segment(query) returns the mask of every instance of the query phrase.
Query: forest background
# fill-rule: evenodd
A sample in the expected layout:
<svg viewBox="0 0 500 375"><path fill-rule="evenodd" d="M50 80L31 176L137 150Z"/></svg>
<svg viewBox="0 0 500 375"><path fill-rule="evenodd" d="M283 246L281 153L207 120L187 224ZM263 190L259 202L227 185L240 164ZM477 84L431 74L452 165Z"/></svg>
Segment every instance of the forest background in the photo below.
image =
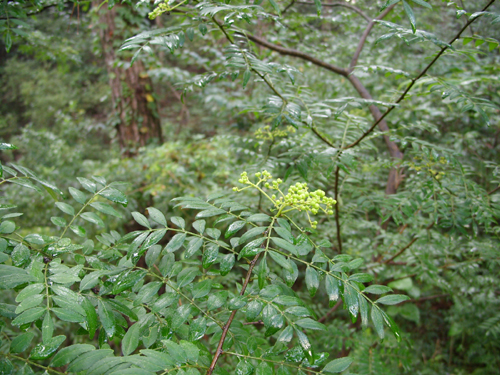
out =
<svg viewBox="0 0 500 375"><path fill-rule="evenodd" d="M347 374L496 374L500 366L500 250L499 241L500 191L499 145L500 129L500 5L493 0L285 1L150 1L2 1L0 5L0 136L1 143L0 262L0 374L310 374L343 372Z"/></svg>

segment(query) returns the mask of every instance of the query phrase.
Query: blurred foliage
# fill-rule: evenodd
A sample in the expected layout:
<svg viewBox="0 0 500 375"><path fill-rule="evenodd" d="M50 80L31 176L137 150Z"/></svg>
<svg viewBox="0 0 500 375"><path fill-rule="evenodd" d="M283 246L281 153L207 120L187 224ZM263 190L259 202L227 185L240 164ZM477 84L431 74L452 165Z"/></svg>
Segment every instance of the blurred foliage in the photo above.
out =
<svg viewBox="0 0 500 375"><path fill-rule="evenodd" d="M337 200L338 216L317 214L318 229L311 228L303 211L290 214L291 229L281 222L273 237L291 236L290 245L299 246L304 235L317 246L298 255L269 242L248 285L245 305L235 315L214 374L302 374L343 371L347 374L495 374L500 366L499 218L500 214L499 135L500 93L499 4L495 1L484 13L477 13L491 1L352 1L338 4L315 1L138 2L136 11L118 6L123 43L116 64L128 64L128 58L140 59L147 67L163 128L164 144L141 148L136 158L121 158L116 140L107 75L98 40L95 10L89 3L37 2L3 2L0 11L1 54L0 59L0 136L5 146L0 156L3 168L2 188L0 262L34 277L47 288L28 310L45 308L21 325L10 324L23 314L17 303L28 282L9 284L12 268L0 269L1 354L0 373L166 373L189 374L206 373L231 311L240 308L238 298L250 259L242 258L229 268L232 251L244 251L231 238L231 227L253 231L249 214L215 224L217 217L242 205L250 213L276 215L269 200L257 188L231 195L231 202L205 203L212 193L229 192L244 170L252 175L265 169L283 180L285 188L303 182ZM364 287L379 284L396 294L409 297L383 307L385 323L396 335L388 335L372 315L362 325ZM118 190L111 197L113 211L87 207L74 188L91 198L93 187ZM348 69L368 21L393 4L385 19L375 22L359 57L348 74L337 74L326 65ZM389 131L376 128L354 147L348 148L373 125L372 104L382 111L395 107L386 117ZM58 272L74 275L60 282L60 288L69 287L75 306L64 305L46 272L57 280ZM16 185L11 164L32 168L31 186ZM151 206L167 217L169 228L157 242L133 243L144 233L159 233L165 225ZM464 31L420 79L414 79L463 27ZM385 195L389 171L398 169L397 194ZM205 217L207 230L201 232L193 222L203 219L209 203L224 210ZM362 98L349 80L356 76L374 99ZM340 274L338 305L326 273ZM65 337L50 354L37 356L41 345ZM85 366L76 362L91 350L104 356ZM126 290L112 285L143 270L142 278L129 277ZM61 201L77 208L71 216L61 213ZM386 145L391 142L405 155L399 161ZM41 234L41 243L32 242L27 252L19 245ZM153 21L146 16L161 4L163 13ZM49 336L44 320L47 315L55 324ZM203 254L194 248L196 238L203 239ZM408 85L415 83L403 100L396 102ZM289 305L276 305L274 298L288 299ZM188 229L189 241L175 242ZM281 313L292 305L298 316ZM300 329L293 323L299 318L308 320ZM207 329L200 335L193 333L198 325ZM216 256L209 244L219 241ZM151 365L161 357L162 370ZM100 13L115 2L102 3ZM257 312L258 300L268 306ZM66 363L60 357L74 350ZM104 203L106 197L97 195L94 201ZM166 303L152 313L151 305ZM55 244L67 251L49 250Z"/></svg>

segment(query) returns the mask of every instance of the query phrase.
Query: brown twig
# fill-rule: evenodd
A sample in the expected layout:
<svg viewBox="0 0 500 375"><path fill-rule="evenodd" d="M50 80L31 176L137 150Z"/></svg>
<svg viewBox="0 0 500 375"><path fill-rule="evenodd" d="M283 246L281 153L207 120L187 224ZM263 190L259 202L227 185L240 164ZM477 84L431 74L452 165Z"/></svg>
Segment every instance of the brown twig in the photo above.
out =
<svg viewBox="0 0 500 375"><path fill-rule="evenodd" d="M339 299L335 305L322 317L317 321L321 323L323 322L334 312L340 307L342 303L342 299Z"/></svg>
<svg viewBox="0 0 500 375"><path fill-rule="evenodd" d="M368 36L374 26L376 22L384 18L396 5L396 3L386 9L377 17L373 20L369 19L369 23L366 28L359 42L356 50L350 63L349 68L349 72L351 73L356 65L363 48L366 42Z"/></svg>
<svg viewBox="0 0 500 375"><path fill-rule="evenodd" d="M359 138L351 144L345 147L346 150L353 147L360 143L363 139L373 131L377 125L379 125L390 112L405 98L407 94L417 81L424 76L427 72L437 61L442 55L461 35L467 28L471 24L480 17L477 17L473 19L468 21L453 38L448 44L447 46L443 47L440 51L434 58L420 73L416 78L413 78L408 86L405 90L392 106L388 108L382 116ZM482 9L483 13L489 6L495 2L495 0L492 0Z"/></svg>
<svg viewBox="0 0 500 375"><path fill-rule="evenodd" d="M259 325L264 324L263 321L259 320L260 321L248 322L244 322L243 325Z"/></svg>
<svg viewBox="0 0 500 375"><path fill-rule="evenodd" d="M500 190L500 184L499 186L489 192L488 191L488 195L492 195L493 194L499 190Z"/></svg>
<svg viewBox="0 0 500 375"><path fill-rule="evenodd" d="M310 62L316 65L341 75L347 78L348 72L346 69L338 67L316 58L303 52L293 49L283 47L269 42L263 38L251 34L245 33L246 37L250 40L271 50L273 50L283 55L287 55L297 57Z"/></svg>
<svg viewBox="0 0 500 375"><path fill-rule="evenodd" d="M211 375L213 372L220 356L223 352L222 348L231 324L238 310L233 310L228 320L223 328L222 334L215 353L213 359L209 368L206 374ZM250 280L252 272L258 260L261 253L258 253L251 262L248 270L241 290L239 295L243 296L246 289ZM264 232L264 236L268 235L266 230L266 232Z"/></svg>
<svg viewBox="0 0 500 375"><path fill-rule="evenodd" d="M404 301L398 304L401 305L407 303L421 303L429 300L446 297L449 295L447 294L437 294L439 295L427 296L429 297L424 297L414 300L411 299L409 300Z"/></svg>
<svg viewBox="0 0 500 375"><path fill-rule="evenodd" d="M322 3L321 6L324 7L342 7L347 8L357 13L363 17L363 18L369 22L371 21L371 18L365 13L362 10L355 6L344 2L335 2L331 3ZM315 3L311 1L297 1L298 4L315 5Z"/></svg>
<svg viewBox="0 0 500 375"><path fill-rule="evenodd" d="M419 238L415 235L411 241L405 246L398 251L398 252L388 259L382 262L382 264L386 264L392 262L393 260L399 256L413 244ZM434 223L431 223L430 225L426 227L426 231L427 230L431 229L434 225Z"/></svg>

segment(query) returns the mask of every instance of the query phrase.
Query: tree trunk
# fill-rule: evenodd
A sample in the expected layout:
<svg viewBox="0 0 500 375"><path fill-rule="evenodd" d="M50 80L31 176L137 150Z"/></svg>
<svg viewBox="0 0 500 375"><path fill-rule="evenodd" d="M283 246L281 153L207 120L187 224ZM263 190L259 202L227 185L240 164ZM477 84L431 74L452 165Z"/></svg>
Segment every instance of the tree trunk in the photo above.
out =
<svg viewBox="0 0 500 375"><path fill-rule="evenodd" d="M151 141L162 142L162 137L160 121L156 108L156 103L153 96L151 81L147 74L143 63L137 60L131 67L127 60L118 61L116 57L116 51L125 38L124 33L117 29L115 19L118 15L116 9L120 5L115 5L111 10L104 6L98 10L98 25L102 49L109 77L114 113L116 117L116 126L118 141L124 157L130 157L135 155L139 147L144 146ZM93 6L98 9L99 3L94 1Z"/></svg>

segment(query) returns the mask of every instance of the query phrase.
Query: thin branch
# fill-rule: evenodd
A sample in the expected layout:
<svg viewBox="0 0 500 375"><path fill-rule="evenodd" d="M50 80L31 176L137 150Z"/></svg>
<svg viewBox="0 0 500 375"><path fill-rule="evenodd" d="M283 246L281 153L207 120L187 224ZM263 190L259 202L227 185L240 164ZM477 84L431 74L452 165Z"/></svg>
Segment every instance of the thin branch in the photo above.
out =
<svg viewBox="0 0 500 375"><path fill-rule="evenodd" d="M398 4L394 4L383 11L379 16L372 20L369 20L369 23L364 32L359 42L356 50L350 63L349 68L349 73L351 73L356 65L363 48L366 42L367 38L377 21L382 19Z"/></svg>
<svg viewBox="0 0 500 375"><path fill-rule="evenodd" d="M244 325L260 325L264 324L264 322L260 320L258 321L251 322L247 322L241 323Z"/></svg>
<svg viewBox="0 0 500 375"><path fill-rule="evenodd" d="M342 299L339 299L335 305L322 317L317 321L321 323L322 323L334 312L340 307L342 303Z"/></svg>
<svg viewBox="0 0 500 375"><path fill-rule="evenodd" d="M424 76L427 72L437 61L442 55L461 35L478 17L468 21L448 44L448 45L442 48L441 50L434 58L421 72L417 77L412 79L410 83L406 89L396 101L395 104L399 104L406 96L407 94L417 81ZM381 117L359 138L354 142L346 147L344 148L347 149L352 148L358 144L368 135L374 130L377 125L381 123L384 119L396 106L394 105L389 107ZM483 12L493 4L496 0L491 0L482 10Z"/></svg>
<svg viewBox="0 0 500 375"><path fill-rule="evenodd" d="M287 55L297 57L310 62L316 65L346 77L349 75L347 70L325 62L307 54L297 50L283 47L269 42L266 40L248 33L245 33L246 37L250 40L269 49L273 50L283 55Z"/></svg>
<svg viewBox="0 0 500 375"><path fill-rule="evenodd" d="M295 3L295 0L292 0L285 8L281 13L282 13L282 15L286 13Z"/></svg>
<svg viewBox="0 0 500 375"><path fill-rule="evenodd" d="M340 168L337 164L337 167L335 173L335 182L334 193L335 197L334 198L337 202L335 205L335 218L337 233L337 240L339 251L342 252L341 228L340 224L339 205L338 193L339 187L339 172Z"/></svg>
<svg viewBox="0 0 500 375"><path fill-rule="evenodd" d="M488 195L492 195L493 194L499 190L500 190L500 184L499 186L489 192L488 191Z"/></svg>
<svg viewBox="0 0 500 375"><path fill-rule="evenodd" d="M231 324L238 310L233 310L226 324L224 325L221 337L215 353L214 357L208 370L206 374L211 375L213 372L220 356L223 352L222 348ZM241 290L240 295L243 296L246 289L250 280L253 270L258 260L261 253L258 253L251 262L244 282ZM264 236L268 235L264 231Z"/></svg>
<svg viewBox="0 0 500 375"><path fill-rule="evenodd" d="M390 258L382 262L382 264L386 264L392 262L394 259L398 257L414 243L415 243L418 238L416 235L415 235L411 241L405 246L402 248L395 254ZM426 227L426 231L427 230L431 229L434 225L434 223L433 223Z"/></svg>
<svg viewBox="0 0 500 375"><path fill-rule="evenodd" d="M447 294L437 294L439 295L427 296L429 297L424 297L414 300L412 300L412 299L400 302L399 305L401 305L407 303L421 303L429 300L446 297L450 295Z"/></svg>
<svg viewBox="0 0 500 375"><path fill-rule="evenodd" d="M324 7L344 7L349 9L357 13L363 17L363 18L369 22L371 21L371 18L359 8L353 5L343 2L334 2L332 3L322 3L321 6ZM298 4L316 5L315 4L315 3L311 1L297 1Z"/></svg>

